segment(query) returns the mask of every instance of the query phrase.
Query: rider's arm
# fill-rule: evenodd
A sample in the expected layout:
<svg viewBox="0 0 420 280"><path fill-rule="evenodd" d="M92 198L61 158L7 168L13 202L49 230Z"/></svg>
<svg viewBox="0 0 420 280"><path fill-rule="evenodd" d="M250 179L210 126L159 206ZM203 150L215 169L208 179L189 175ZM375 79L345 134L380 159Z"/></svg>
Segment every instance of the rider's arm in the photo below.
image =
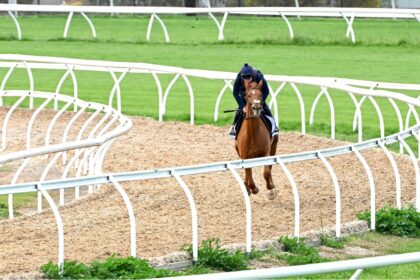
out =
<svg viewBox="0 0 420 280"><path fill-rule="evenodd" d="M269 94L269 89L267 81L265 79L263 74L259 71L257 73L257 82L261 81L261 80L263 81L263 85L262 86L261 91L263 95L263 99L264 103Z"/></svg>
<svg viewBox="0 0 420 280"><path fill-rule="evenodd" d="M239 108L243 108L245 104L244 103L242 95L242 80L239 74L238 75L234 83L233 90L233 95L239 107Z"/></svg>

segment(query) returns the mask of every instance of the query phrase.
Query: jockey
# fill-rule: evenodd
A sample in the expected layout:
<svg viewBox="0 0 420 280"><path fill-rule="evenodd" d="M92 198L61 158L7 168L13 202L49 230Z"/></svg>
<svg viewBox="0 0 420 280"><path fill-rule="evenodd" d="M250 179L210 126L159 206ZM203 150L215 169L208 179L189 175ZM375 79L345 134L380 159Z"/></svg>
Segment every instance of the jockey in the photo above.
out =
<svg viewBox="0 0 420 280"><path fill-rule="evenodd" d="M246 103L244 97L246 93L245 90L245 84L249 85L252 81L258 83L262 80L263 84L261 90L263 97L263 102L262 111L263 115L270 117L275 127L274 128L271 136L278 134L278 129L272 116L271 111L265 102L266 99L269 94L269 88L264 76L260 71L245 63L238 74L235 80L233 88L233 95L238 105L238 109L236 110L233 125L230 130L229 134L231 138L235 139L237 131L236 132L235 128L239 122L240 124L244 118L244 110Z"/></svg>

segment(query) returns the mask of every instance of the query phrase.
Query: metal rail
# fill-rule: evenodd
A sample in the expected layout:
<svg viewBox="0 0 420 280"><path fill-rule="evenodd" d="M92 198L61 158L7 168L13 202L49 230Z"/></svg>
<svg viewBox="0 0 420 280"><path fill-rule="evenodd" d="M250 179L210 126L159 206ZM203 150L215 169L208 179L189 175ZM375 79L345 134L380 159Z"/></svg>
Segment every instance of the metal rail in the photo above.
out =
<svg viewBox="0 0 420 280"><path fill-rule="evenodd" d="M318 7L242 7L193 8L173 7L149 7L105 6L81 6L47 5L0 4L0 11L7 12L12 19L16 27L18 34L18 39L22 40L22 32L17 17L11 12L37 12L60 13L69 13L64 30L63 38L67 37L69 29L74 13L80 13L88 24L91 30L93 38L96 38L96 31L92 21L88 18L87 13L111 14L143 14L150 15L146 37L149 42L154 19L159 22L164 33L166 42L170 42L169 33L163 21L157 14L165 15L203 14L208 14L215 23L218 30L218 40L224 40L223 30L229 14L238 14L268 16L280 16L286 23L291 39L294 39L294 30L287 16L296 16L300 19L301 16L312 17L334 17L343 18L347 24L346 37L351 37L352 43L356 42L353 24L356 17L371 18L414 19L420 22L420 11L416 9L369 8L340 8ZM213 14L224 14L220 22Z"/></svg>
<svg viewBox="0 0 420 280"><path fill-rule="evenodd" d="M342 146L333 148L279 156L274 156L252 159L217 162L199 165L165 168L152 170L129 172L106 174L91 176L46 181L42 183L45 190L53 190L63 188L70 188L83 186L109 183L109 176L113 176L114 180L120 182L173 177L174 172L180 176L194 175L204 173L224 171L231 169L240 169L258 167L283 163L284 164L308 160L312 160L337 156L354 152L354 150L361 151L401 142L406 144L405 148L412 153L411 148L405 143L404 139L420 133L420 123L405 131L381 138L368 140L361 143ZM37 182L29 182L20 184L4 185L0 186L0 194L33 192L37 191ZM412 157L413 164L418 162L413 153ZM415 203L420 206L420 200Z"/></svg>
<svg viewBox="0 0 420 280"><path fill-rule="evenodd" d="M287 267L281 267L264 269L250 270L234 272L216 273L199 275L183 276L164 278L160 279L198 280L207 279L205 280L232 279L267 279L287 277L301 276L315 274L330 273L360 269L364 269L387 266L413 263L420 262L420 252L416 252L414 253L410 253L357 259L332 262L325 263L304 265Z"/></svg>

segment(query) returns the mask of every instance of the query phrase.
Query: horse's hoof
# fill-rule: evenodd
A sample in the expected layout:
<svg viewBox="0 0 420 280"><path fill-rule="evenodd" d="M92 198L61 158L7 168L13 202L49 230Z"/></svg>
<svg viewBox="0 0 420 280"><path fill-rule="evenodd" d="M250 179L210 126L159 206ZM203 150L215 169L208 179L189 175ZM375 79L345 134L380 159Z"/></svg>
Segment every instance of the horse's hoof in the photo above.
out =
<svg viewBox="0 0 420 280"><path fill-rule="evenodd" d="M253 192L251 193L255 195L259 193L259 188L258 187L254 187L251 191Z"/></svg>
<svg viewBox="0 0 420 280"><path fill-rule="evenodd" d="M270 200L274 200L276 198L278 191L276 189L272 189L270 190L269 190L267 194L267 198Z"/></svg>

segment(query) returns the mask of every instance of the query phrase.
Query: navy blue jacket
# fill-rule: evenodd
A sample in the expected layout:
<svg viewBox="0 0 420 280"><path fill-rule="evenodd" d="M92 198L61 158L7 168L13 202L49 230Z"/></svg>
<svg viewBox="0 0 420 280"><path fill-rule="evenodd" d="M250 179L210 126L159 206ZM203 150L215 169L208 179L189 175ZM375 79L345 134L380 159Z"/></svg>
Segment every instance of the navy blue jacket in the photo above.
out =
<svg viewBox="0 0 420 280"><path fill-rule="evenodd" d="M246 100L242 97L245 95L245 89L243 81L240 75L240 73L239 72L235 80L233 88L233 95L237 103L239 108L243 108L246 104ZM269 88L267 82L264 77L264 76L260 71L256 70L254 70L253 77L253 82L257 82L258 84L261 80L263 81L263 85L261 90L263 95L263 101L265 102L266 99L269 94Z"/></svg>

